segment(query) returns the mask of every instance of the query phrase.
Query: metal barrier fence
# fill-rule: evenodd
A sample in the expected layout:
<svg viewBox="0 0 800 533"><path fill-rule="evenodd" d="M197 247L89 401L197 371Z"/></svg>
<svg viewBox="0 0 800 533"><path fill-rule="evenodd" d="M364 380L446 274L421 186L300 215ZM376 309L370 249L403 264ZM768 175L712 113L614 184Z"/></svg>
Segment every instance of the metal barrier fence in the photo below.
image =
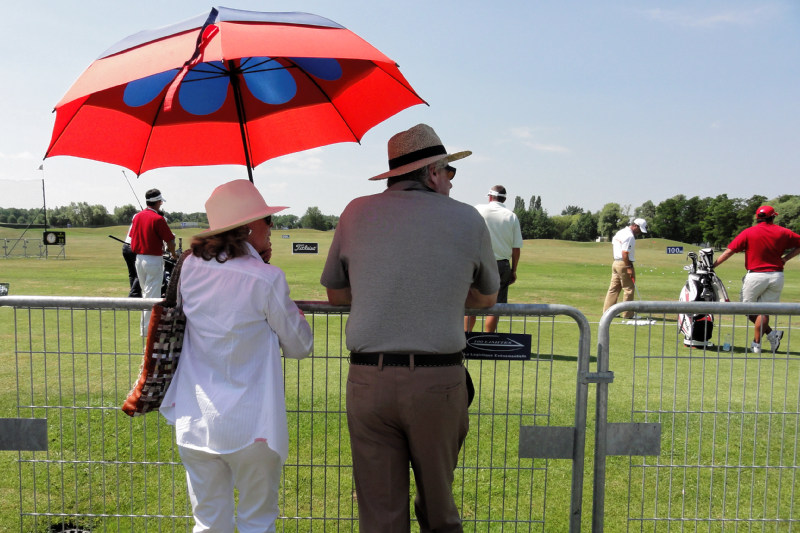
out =
<svg viewBox="0 0 800 533"><path fill-rule="evenodd" d="M4 238L0 240L0 248L2 248L2 257L5 258L17 257L22 258L31 258L29 257L43 258L45 253L45 247L41 238L29 239L25 238L19 239L10 239Z"/></svg>
<svg viewBox="0 0 800 533"><path fill-rule="evenodd" d="M800 347L794 337L793 315L800 315L799 304L640 302L628 302L614 306L602 317L598 331L597 371L607 379L598 383L596 415L593 531L685 531L800 531ZM675 317L679 313L714 317L710 346L687 347ZM754 330L746 315L771 314L771 326L785 333L777 351L763 337L761 354L751 349ZM621 436L609 419L630 421L638 430L627 435L627 445L647 457L624 459L609 457L617 454ZM612 318L625 310L638 313L633 321ZM604 506L607 495L614 506Z"/></svg>
<svg viewBox="0 0 800 533"><path fill-rule="evenodd" d="M41 238L20 238L14 239L4 238L0 239L0 248L3 252L0 256L4 259L19 258L47 258L49 257L66 259L66 252L64 244L52 246L45 245Z"/></svg>
<svg viewBox="0 0 800 533"><path fill-rule="evenodd" d="M14 307L8 328L13 328L16 389L0 393L0 403L16 402L16 420L3 420L7 437L0 437L0 449L9 449L11 440L23 451L18 452L19 530L24 533L69 530L135 532L191 530L192 523L183 470L174 443L173 431L157 413L129 419L119 408L138 374L143 344L138 334L139 312L158 300L6 296L0 299L0 306ZM469 360L467 365L475 384L476 396L470 410L470 430L456 474L454 490L467 531L580 531L588 383L596 378L589 371L590 325L574 307L542 305L499 305L492 309L501 315L500 330L532 335L532 356L528 361ZM343 335L347 309L299 301L316 335L312 358L283 361L291 451L283 472L279 531L357 531L357 514L344 405L347 358ZM575 392L563 385L575 382Z"/></svg>

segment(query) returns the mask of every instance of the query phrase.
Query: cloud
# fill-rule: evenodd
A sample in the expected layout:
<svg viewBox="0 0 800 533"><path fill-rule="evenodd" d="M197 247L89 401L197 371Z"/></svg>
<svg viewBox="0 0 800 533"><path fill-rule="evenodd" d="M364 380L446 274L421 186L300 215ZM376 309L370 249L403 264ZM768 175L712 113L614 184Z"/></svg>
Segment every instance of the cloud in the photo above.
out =
<svg viewBox="0 0 800 533"><path fill-rule="evenodd" d="M33 154L29 152L25 151L26 152L22 152L15 154L9 154L0 152L0 160L34 160L35 158Z"/></svg>
<svg viewBox="0 0 800 533"><path fill-rule="evenodd" d="M528 127L515 127L510 130L511 136L518 139L529 139L533 138L533 133L532 128Z"/></svg>
<svg viewBox="0 0 800 533"><path fill-rule="evenodd" d="M532 142L524 143L524 144L534 149L534 150L555 153L569 153L569 149L563 146L558 145L554 144L544 144Z"/></svg>
<svg viewBox="0 0 800 533"><path fill-rule="evenodd" d="M324 159L320 156L323 152L324 148L317 148L301 152L282 156L266 163L265 166L270 167L265 171L269 175L314 175L319 173L324 167Z"/></svg>
<svg viewBox="0 0 800 533"><path fill-rule="evenodd" d="M537 140L534 127L523 126L510 129L508 134L509 138L500 142L503 143L515 142L538 151L553 153L568 153L571 151L566 147L558 144L542 142Z"/></svg>
<svg viewBox="0 0 800 533"><path fill-rule="evenodd" d="M761 23L781 15L779 7L773 4L767 4L741 9L729 9L716 12L706 12L702 13L696 10L685 10L656 8L642 11L643 15L652 20L683 27L696 28L710 28L724 26L749 26Z"/></svg>

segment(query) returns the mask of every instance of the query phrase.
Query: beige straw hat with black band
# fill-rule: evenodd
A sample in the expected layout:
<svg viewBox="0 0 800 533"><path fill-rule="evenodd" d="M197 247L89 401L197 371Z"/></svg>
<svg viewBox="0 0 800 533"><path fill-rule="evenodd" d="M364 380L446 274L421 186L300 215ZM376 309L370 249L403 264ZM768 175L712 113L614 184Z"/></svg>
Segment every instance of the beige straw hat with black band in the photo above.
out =
<svg viewBox="0 0 800 533"><path fill-rule="evenodd" d="M380 180L402 175L430 164L442 160L450 162L464 158L472 154L472 151L464 151L448 154L439 137L431 127L425 124L419 124L407 130L399 133L388 140L388 147L389 171L370 178L370 180Z"/></svg>
<svg viewBox="0 0 800 533"><path fill-rule="evenodd" d="M209 230L197 234L198 237L212 236L235 228L271 215L288 208L284 206L268 206L257 188L248 180L241 179L232 181L219 186L214 190L205 204L209 225Z"/></svg>

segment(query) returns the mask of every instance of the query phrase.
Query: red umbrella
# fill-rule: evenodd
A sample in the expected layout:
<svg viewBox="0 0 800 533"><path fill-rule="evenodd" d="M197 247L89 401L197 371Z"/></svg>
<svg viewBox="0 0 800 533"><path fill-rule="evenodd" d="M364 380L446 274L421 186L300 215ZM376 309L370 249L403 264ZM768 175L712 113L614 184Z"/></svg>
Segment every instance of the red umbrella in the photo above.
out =
<svg viewBox="0 0 800 533"><path fill-rule="evenodd" d="M141 32L120 41L90 65L56 106L56 121L46 156L69 155L117 164L138 174L159 167L228 164L245 164L252 182L252 168L273 157L348 140L358 142L369 129L409 106L424 103L390 59L355 34L333 21L312 14L255 12L216 7L209 14L155 30Z"/></svg>

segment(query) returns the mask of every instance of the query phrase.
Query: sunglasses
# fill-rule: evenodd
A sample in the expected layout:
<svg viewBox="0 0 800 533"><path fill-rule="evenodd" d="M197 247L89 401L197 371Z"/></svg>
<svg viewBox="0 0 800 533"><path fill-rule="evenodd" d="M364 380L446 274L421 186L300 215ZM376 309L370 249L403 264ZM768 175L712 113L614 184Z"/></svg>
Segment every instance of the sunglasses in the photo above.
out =
<svg viewBox="0 0 800 533"><path fill-rule="evenodd" d="M452 180L455 177L456 173L456 168L449 165L447 165L444 169L450 173L451 173L450 179Z"/></svg>
<svg viewBox="0 0 800 533"><path fill-rule="evenodd" d="M273 221L272 220L272 215L265 217L264 220L267 226L271 226Z"/></svg>

